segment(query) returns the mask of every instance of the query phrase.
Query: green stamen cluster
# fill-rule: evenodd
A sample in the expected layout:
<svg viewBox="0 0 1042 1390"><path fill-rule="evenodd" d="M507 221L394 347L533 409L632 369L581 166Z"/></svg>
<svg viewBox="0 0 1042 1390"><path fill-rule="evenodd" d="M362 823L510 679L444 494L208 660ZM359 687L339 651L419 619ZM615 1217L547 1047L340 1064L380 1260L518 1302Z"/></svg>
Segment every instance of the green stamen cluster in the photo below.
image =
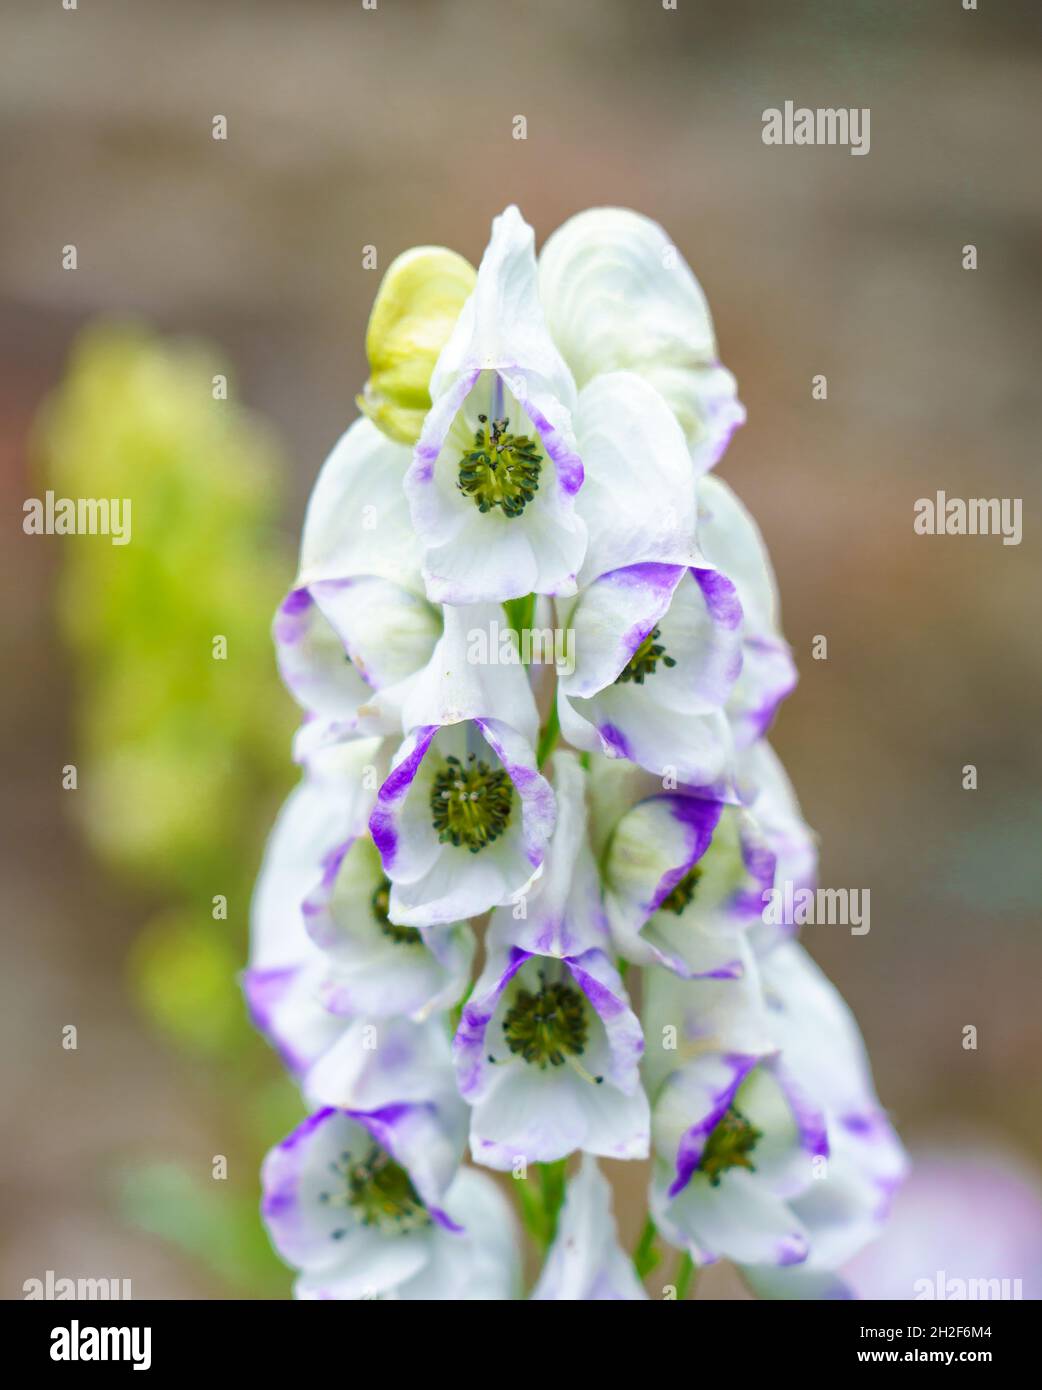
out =
<svg viewBox="0 0 1042 1390"><path fill-rule="evenodd" d="M659 907L659 911L670 911L677 915L681 915L694 896L697 885L703 874L702 866L696 864L684 875L663 900Z"/></svg>
<svg viewBox="0 0 1042 1390"><path fill-rule="evenodd" d="M657 664L661 660L666 667L674 667L676 663L675 659L665 654L665 646L657 642L661 630L656 626L644 639L634 653L629 662L616 678L615 684L632 681L642 685L646 676L655 673Z"/></svg>
<svg viewBox="0 0 1042 1390"><path fill-rule="evenodd" d="M718 1186L723 1172L738 1166L754 1172L754 1166L749 1157L762 1135L733 1104L727 1110L710 1135L702 1154L697 1170L707 1175L712 1186Z"/></svg>
<svg viewBox="0 0 1042 1390"><path fill-rule="evenodd" d="M487 416L478 415L482 428L474 433L475 448L461 456L458 487L465 494L473 498L480 512L485 513L497 506L508 519L520 516L538 489L542 455L536 443L528 436L507 433L508 419L489 421Z"/></svg>
<svg viewBox="0 0 1042 1390"><path fill-rule="evenodd" d="M550 984L543 981L537 994L525 989L520 990L503 1023L505 1040L511 1052L522 1056L523 1060L544 1070L548 1066L561 1066L569 1055L578 1056L582 1054L588 1037L588 1028L582 994L576 988L559 982Z"/></svg>
<svg viewBox="0 0 1042 1390"><path fill-rule="evenodd" d="M383 934L398 944L419 944L423 941L421 934L417 928L409 926L402 926L389 921L389 905L391 886L389 881L385 876L373 892L371 899L371 907L374 918Z"/></svg>
<svg viewBox="0 0 1042 1390"><path fill-rule="evenodd" d="M339 1161L331 1164L330 1169L343 1184L341 1191L320 1193L319 1200L324 1204L347 1207L362 1226L377 1227L384 1235L403 1234L430 1225L430 1218L406 1171L378 1146L372 1145L364 1159L354 1162L349 1152L342 1153ZM334 1239L340 1239L347 1233L345 1228L332 1232Z"/></svg>
<svg viewBox="0 0 1042 1390"><path fill-rule="evenodd" d="M457 847L465 846L474 854L497 839L509 825L514 788L505 769L494 769L471 753L465 766L455 756L446 758L446 766L435 776L430 797L432 822L441 842L450 842Z"/></svg>

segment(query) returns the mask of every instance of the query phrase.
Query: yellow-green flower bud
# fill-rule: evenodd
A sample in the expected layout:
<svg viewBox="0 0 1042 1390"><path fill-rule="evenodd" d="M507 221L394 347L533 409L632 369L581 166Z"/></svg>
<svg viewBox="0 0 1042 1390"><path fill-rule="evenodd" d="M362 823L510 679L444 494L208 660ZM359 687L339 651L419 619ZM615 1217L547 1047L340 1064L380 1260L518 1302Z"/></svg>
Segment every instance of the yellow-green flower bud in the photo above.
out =
<svg viewBox="0 0 1042 1390"><path fill-rule="evenodd" d="M476 281L476 271L463 257L443 247L416 247L397 257L384 275L369 320L366 343L370 377L358 402L360 409L387 435L399 443L415 444L430 403L429 385L434 366Z"/></svg>

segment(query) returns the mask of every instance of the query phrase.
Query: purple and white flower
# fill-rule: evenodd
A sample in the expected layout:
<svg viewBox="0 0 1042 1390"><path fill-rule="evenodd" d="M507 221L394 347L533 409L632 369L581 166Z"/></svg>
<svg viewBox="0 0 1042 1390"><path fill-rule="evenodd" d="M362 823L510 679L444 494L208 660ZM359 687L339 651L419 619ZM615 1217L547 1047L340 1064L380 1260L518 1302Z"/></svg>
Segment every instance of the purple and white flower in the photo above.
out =
<svg viewBox="0 0 1042 1390"><path fill-rule="evenodd" d="M504 1171L536 1162L552 1162L578 1150L615 1158L640 1158L648 1153L648 1105L638 1074L644 1039L618 972L603 951L593 948L573 957L537 956L510 944L497 933L489 938L487 963L464 1009L453 1047L460 1092L471 1106L470 1148L475 1161Z"/></svg>
<svg viewBox="0 0 1042 1390"><path fill-rule="evenodd" d="M566 222L535 259L533 231L513 206L497 217L478 273L444 248L418 248L397 259L381 287L366 339L372 373L357 421L330 452L308 503L298 576L274 623L279 670L306 715L294 748L306 776L278 816L256 890L244 990L254 1020L280 1050L313 1113L264 1162L264 1219L304 1298L486 1299L520 1295L515 1230L500 1190L461 1158L524 1178L532 1162L562 1167L525 1190L525 1221L541 1244L557 1228L532 1297L540 1302L647 1298L618 1238L609 1187L594 1158L652 1159L649 1238L656 1232L700 1263L729 1258L763 1297L844 1297L841 1268L878 1231L906 1161L875 1093L857 1026L835 991L767 908L772 892L815 886L817 846L766 732L796 678L768 553L752 516L712 470L744 416L699 284L659 225L624 209L593 209ZM468 919L488 913L483 968L471 989L477 937ZM563 1159L583 1155L558 1210ZM637 1020L621 974L627 970L641 1004Z"/></svg>
<svg viewBox="0 0 1042 1390"><path fill-rule="evenodd" d="M655 779L633 766L616 761L597 764L590 778L595 812L596 848L602 868L605 908L616 948L628 961L642 965L659 964L685 977L728 976L738 971L737 940L747 933L761 950L792 934L790 928L768 930L763 919L769 892L788 878L802 885L813 883L817 856L813 836L803 821L783 768L768 746L761 742L738 757L738 781L748 804L725 804L685 787L664 794Z"/></svg>
<svg viewBox="0 0 1042 1390"><path fill-rule="evenodd" d="M615 947L626 960L642 965L659 964L687 978L714 976L727 979L740 971L740 936L751 920L744 898L750 869L742 851L752 857L754 850L739 840L749 818L736 808L725 807L718 801L674 792L648 796L623 813L613 828L603 860L605 906ZM761 910L758 896L750 906L754 917Z"/></svg>
<svg viewBox="0 0 1042 1390"><path fill-rule="evenodd" d="M723 480L714 474L698 480L698 538L707 562L728 576L735 587L742 610L742 669L728 700L727 711L736 745L743 749L765 735L780 704L796 686L797 675L790 648L781 633L777 587L767 550L758 527L742 503Z"/></svg>
<svg viewBox="0 0 1042 1390"><path fill-rule="evenodd" d="M573 503L584 478L570 419L576 404L575 383L547 331L538 291L533 232L513 205L494 220L491 239L478 270L477 283L439 357L430 384L431 403L405 482L429 599L454 604L504 600L533 593L573 594L585 549L585 530Z"/></svg>
<svg viewBox="0 0 1042 1390"><path fill-rule="evenodd" d="M298 759L317 745L349 735L400 732L399 708L412 676L427 664L442 628L441 617L425 597L403 488L410 451L388 439L364 418L350 427L332 450L316 479L305 517L298 576L276 616L273 634L282 679L309 716L298 742Z"/></svg>
<svg viewBox="0 0 1042 1390"><path fill-rule="evenodd" d="M838 995L802 949L791 942L771 953L761 966L770 1052L719 1049L697 1054L668 1075L653 1098L653 1133L657 1156L652 1188L652 1209L665 1236L704 1264L724 1256L741 1265L752 1286L766 1296L822 1296L833 1292L832 1273L877 1232L906 1166L903 1153L876 1098L856 1025Z"/></svg>
<svg viewBox="0 0 1042 1390"><path fill-rule="evenodd" d="M262 1213L275 1246L285 1260L299 1269L295 1296L306 1299L492 1299L516 1296L518 1268L509 1206L486 1178L459 1170L454 1145L441 1128L437 1112L423 1105L399 1104L368 1112L321 1108L268 1154L264 1164Z"/></svg>
<svg viewBox="0 0 1042 1390"><path fill-rule="evenodd" d="M308 934L323 955L314 982L318 1001L325 1010L340 1017L386 1018L398 1015L421 1020L456 1003L468 985L475 946L474 934L465 923L419 928L395 923L390 911L390 887L372 839L366 833L346 841L327 856L321 878L305 898L302 907Z"/></svg>
<svg viewBox="0 0 1042 1390"><path fill-rule="evenodd" d="M575 670L559 679L558 704L562 733L574 747L632 761L656 775L703 788L727 788L733 764L733 743L725 708L742 665L741 610L733 584L717 570L656 563L627 566L602 575L580 593L566 620L574 632Z"/></svg>
<svg viewBox="0 0 1042 1390"><path fill-rule="evenodd" d="M292 1072L301 1077L343 1029L343 1022L320 1007L317 995L318 983L329 966L307 932L302 903L322 874L325 858L341 844L365 833L367 820L389 757L382 739L371 738L320 748L309 760L304 778L287 799L271 833L251 905L250 956L242 987L255 1025L275 1044Z"/></svg>
<svg viewBox="0 0 1042 1390"><path fill-rule="evenodd" d="M542 863L555 820L554 794L537 769L531 744L512 727L495 718L474 718L462 723L421 725L406 737L380 790L369 824L390 884L390 916L401 925L429 926L458 921L515 899Z"/></svg>

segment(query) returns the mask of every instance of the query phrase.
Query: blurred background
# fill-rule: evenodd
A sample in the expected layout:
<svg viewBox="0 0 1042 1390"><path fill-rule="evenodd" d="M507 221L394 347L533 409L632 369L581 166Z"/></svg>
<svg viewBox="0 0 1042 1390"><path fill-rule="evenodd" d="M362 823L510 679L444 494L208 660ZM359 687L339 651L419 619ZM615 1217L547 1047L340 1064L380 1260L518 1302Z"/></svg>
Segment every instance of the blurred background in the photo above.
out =
<svg viewBox="0 0 1042 1390"><path fill-rule="evenodd" d="M21 1297L23 1281L46 1273L131 1278L135 1297L273 1296L290 1287L256 1220L258 1158L297 1114L277 1064L244 1022L235 977L244 957L248 897L267 826L290 783L291 706L278 684L268 643L270 613L291 578L304 499L365 378L364 328L380 274L362 269L362 246L377 247L380 272L408 245L441 242L478 261L494 213L515 200L542 239L586 205L624 203L661 220L702 281L749 416L720 468L759 520L771 549L802 680L773 734L822 844L822 883L871 890L871 933L812 926L803 938L856 1010L883 1098L911 1149L965 1179L938 1226L1011 1181L1020 1195L978 1221L1020 1232L1016 1267L965 1271L1017 1275L1040 1262L1042 782L1039 512L1042 32L1035 0L962 9L960 0L680 0L675 12L652 0L401 0L223 4L52 0L3 8L0 177L0 482L4 499L3 872L7 946L0 995L3 1123L1 1297ZM133 497L134 544L23 535L22 502L45 492ZM913 502L936 493L1024 498L1024 542L913 535ZM761 112L784 104L871 107L871 152L763 146ZM643 1196L640 1166L614 1165L624 1238L636 1239ZM702 1282L703 1294L739 1295L723 1270ZM209 383L227 375L229 402L213 405ZM211 1180L214 1155L228 1158L227 1183ZM810 397L816 373L828 376L828 401ZM962 269L964 244L978 246L979 269ZM810 658L814 636L828 636L828 660ZM228 660L211 659L215 634L228 637ZM227 141L210 138L216 114L227 117ZM510 138L516 114L527 117L527 141ZM973 763L980 785L962 790L963 766Z"/></svg>

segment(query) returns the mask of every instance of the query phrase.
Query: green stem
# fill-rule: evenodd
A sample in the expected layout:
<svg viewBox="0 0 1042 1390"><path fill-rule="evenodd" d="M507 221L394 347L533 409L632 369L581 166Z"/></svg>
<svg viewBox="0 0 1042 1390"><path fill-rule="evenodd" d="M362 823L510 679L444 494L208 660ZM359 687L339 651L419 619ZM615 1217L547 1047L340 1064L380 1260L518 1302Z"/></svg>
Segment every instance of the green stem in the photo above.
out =
<svg viewBox="0 0 1042 1390"><path fill-rule="evenodd" d="M656 1246L658 1232L654 1220L649 1216L646 1221L645 1225L633 1254L633 1262L638 1278L642 1280L660 1263L661 1255Z"/></svg>
<svg viewBox="0 0 1042 1390"><path fill-rule="evenodd" d="M545 1255L556 1234L558 1216L564 1200L566 1185L566 1159L557 1162L538 1165L538 1181L534 1181L536 1174L530 1172L527 1177L518 1181L518 1190L523 1224L541 1255Z"/></svg>
<svg viewBox="0 0 1042 1390"><path fill-rule="evenodd" d="M533 593L520 598L505 601L503 605L507 618L508 625L515 633L518 639L518 651L521 651L521 635L524 629L531 629L534 616L537 595Z"/></svg>
<svg viewBox="0 0 1042 1390"><path fill-rule="evenodd" d="M560 732L558 709L555 691L555 697L545 726L540 735L537 751L537 765L541 770L557 743Z"/></svg>
<svg viewBox="0 0 1042 1390"><path fill-rule="evenodd" d="M546 1221L546 1245L548 1248L556 1233L559 1213L564 1201L566 1185L566 1160L562 1159L556 1162L540 1164L540 1177L543 1205Z"/></svg>
<svg viewBox="0 0 1042 1390"><path fill-rule="evenodd" d="M696 1267L690 1254L685 1253L680 1262L676 1277L676 1297L678 1301L687 1299L694 1282L696 1274Z"/></svg>

